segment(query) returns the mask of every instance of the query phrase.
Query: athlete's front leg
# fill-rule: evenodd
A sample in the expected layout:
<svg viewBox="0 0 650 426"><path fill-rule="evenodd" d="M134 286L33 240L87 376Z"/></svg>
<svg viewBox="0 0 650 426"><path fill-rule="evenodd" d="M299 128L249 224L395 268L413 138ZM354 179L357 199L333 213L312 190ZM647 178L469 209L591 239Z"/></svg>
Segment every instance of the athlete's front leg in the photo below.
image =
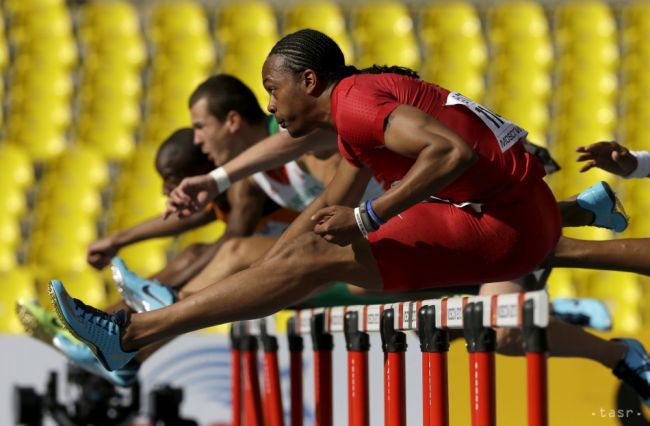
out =
<svg viewBox="0 0 650 426"><path fill-rule="evenodd" d="M60 282L52 281L51 288L53 302L62 321L83 341L93 348L101 362L111 370L122 366L134 356L136 350L148 344L212 325L267 316L308 296L315 290L334 280L341 280L372 288L382 288L381 277L366 240L358 240L351 245L341 247L327 242L316 234L309 232L301 235L280 249L275 256L255 266L231 276L221 282L215 283L186 299L165 308L126 317L121 315L103 313L70 298Z"/></svg>
<svg viewBox="0 0 650 426"><path fill-rule="evenodd" d="M642 238L596 241L583 240L561 237L554 251L544 262L544 266L553 267L579 268L631 272L650 276L650 258L647 254L650 250L650 238Z"/></svg>

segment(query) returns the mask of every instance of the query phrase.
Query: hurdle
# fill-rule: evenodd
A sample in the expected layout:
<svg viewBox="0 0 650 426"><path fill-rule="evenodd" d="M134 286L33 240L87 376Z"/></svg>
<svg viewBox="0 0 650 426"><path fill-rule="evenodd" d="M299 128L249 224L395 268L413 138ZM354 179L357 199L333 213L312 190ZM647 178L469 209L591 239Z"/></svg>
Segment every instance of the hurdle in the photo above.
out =
<svg viewBox="0 0 650 426"><path fill-rule="evenodd" d="M419 338L422 370L422 419L425 426L445 426L449 424L447 357L450 330L463 330L469 356L471 426L496 426L496 406L495 359L496 340L494 328L521 328L527 368L528 426L546 426L548 422L547 377L547 346L546 329L549 319L549 295L543 291L486 296L463 296L379 305L361 305L297 310L286 324L290 355L290 417L292 426L302 425L302 336L311 336L314 362L315 425L332 426L332 366L333 334L343 333L346 342L348 375L348 425L369 426L368 354L370 349L369 333L380 333L384 358L384 425L389 426L405 426L407 420L405 404L405 356L407 349L406 332L415 332ZM253 386L247 386L244 371L244 417L246 425L283 424L278 417L278 402L274 406L264 403L264 416L248 412L255 409L247 401L256 401ZM269 338L265 320L245 321L247 333L239 338L240 349L245 356L251 343L245 344L245 336L259 335ZM277 357L275 363L264 363L265 377L277 377ZM265 396L268 388L279 394L279 384L268 383L265 378ZM244 357L244 370L249 365ZM271 420L271 411L276 420Z"/></svg>

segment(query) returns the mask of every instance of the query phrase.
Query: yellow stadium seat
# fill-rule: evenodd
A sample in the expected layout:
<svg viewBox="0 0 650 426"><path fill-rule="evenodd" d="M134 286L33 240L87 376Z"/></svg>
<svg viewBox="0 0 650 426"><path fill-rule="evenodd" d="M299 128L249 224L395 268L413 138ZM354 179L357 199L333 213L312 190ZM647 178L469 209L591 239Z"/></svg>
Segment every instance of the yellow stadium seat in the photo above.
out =
<svg viewBox="0 0 650 426"><path fill-rule="evenodd" d="M152 24L149 29L152 40L156 43L183 35L192 35L201 36L207 34L208 30L208 23L202 7L199 2L189 1L180 1L178 2L168 2L157 5L152 11Z"/></svg>
<svg viewBox="0 0 650 426"><path fill-rule="evenodd" d="M94 126L97 122L106 123L116 130L118 129L127 132L133 131L141 122L141 112L140 105L135 101L127 99L101 99L98 96L93 104L82 104L83 111L78 117L76 121L77 125L77 134L86 134L93 131Z"/></svg>
<svg viewBox="0 0 650 426"><path fill-rule="evenodd" d="M208 77L208 75L205 70L184 66L181 64L176 66L166 59L161 61L155 61L151 76L151 81L148 96L148 100L152 100L157 103L156 110L160 109L163 105L169 104L171 98L186 106L189 96L198 85Z"/></svg>
<svg viewBox="0 0 650 426"><path fill-rule="evenodd" d="M180 38L167 43L163 46L164 54L169 58L170 62L182 63L189 67L194 67L198 68L204 72L208 72L214 66L216 57L214 45L207 34L203 37ZM193 46L191 50L187 48L188 45Z"/></svg>
<svg viewBox="0 0 650 426"><path fill-rule="evenodd" d="M389 1L370 2L359 6L353 10L352 18L353 26L353 36L357 42L363 44L379 36L381 41L395 37L413 37L413 21L405 4L401 2L387 0Z"/></svg>
<svg viewBox="0 0 650 426"><path fill-rule="evenodd" d="M218 42L224 44L228 44L242 37L278 39L278 24L272 6L264 1L246 0L244 1L233 1L219 7L216 12L215 27L215 34Z"/></svg>
<svg viewBox="0 0 650 426"><path fill-rule="evenodd" d="M638 48L647 47L647 40L650 35L650 5L645 1L635 1L624 4L621 11L621 19L623 35L622 39L624 46L635 46L632 51L636 52Z"/></svg>
<svg viewBox="0 0 650 426"><path fill-rule="evenodd" d="M553 65L554 55L553 48L550 41L542 39L521 39L513 38L509 42L496 45L492 44L493 59L490 63L506 71L520 71L524 72L528 70L547 71Z"/></svg>
<svg viewBox="0 0 650 426"><path fill-rule="evenodd" d="M560 69L569 67L577 69L579 73L596 68L611 71L616 71L619 63L619 54L618 47L615 41L601 41L596 39L594 40L578 40L574 43L568 43L558 50L559 55L558 64Z"/></svg>
<svg viewBox="0 0 650 426"><path fill-rule="evenodd" d="M4 273L9 271L17 267L18 263L16 252L8 247L0 246L0 273Z"/></svg>
<svg viewBox="0 0 650 426"><path fill-rule="evenodd" d="M463 1L449 1L431 4L426 6L420 11L420 37L425 44L452 42L459 39L482 40L481 27L481 23L476 10L471 3Z"/></svg>
<svg viewBox="0 0 650 426"><path fill-rule="evenodd" d="M644 330L643 317L640 310L636 307L622 306L616 310L613 315L613 332L633 334Z"/></svg>
<svg viewBox="0 0 650 426"><path fill-rule="evenodd" d="M234 58L244 63L243 67L247 63L260 63L260 75L261 73L261 65L278 39L274 37L262 36L257 37L251 36L252 37L240 38L231 41L223 46L222 53L222 63Z"/></svg>
<svg viewBox="0 0 650 426"><path fill-rule="evenodd" d="M0 181L10 185L18 189L24 189L33 184L34 180L34 170L30 159L25 150L13 145L6 143L0 143Z"/></svg>
<svg viewBox="0 0 650 426"><path fill-rule="evenodd" d="M93 128L87 130L78 136L76 142L82 145L90 146L102 153L107 160L120 161L126 160L132 153L135 145L134 136L129 129L116 128L110 120L101 121L97 120Z"/></svg>
<svg viewBox="0 0 650 426"><path fill-rule="evenodd" d="M95 218L99 216L102 210L101 197L99 191L91 186L87 183L75 183L75 178L69 177L65 180L58 177L49 180L46 188L42 188L46 191L46 196L38 200L38 208L49 214L55 213L61 215L68 215L73 216L77 213L86 217Z"/></svg>
<svg viewBox="0 0 650 426"><path fill-rule="evenodd" d="M26 11L18 15L13 15L10 22L9 33L12 42L20 47L30 44L36 44L40 41L46 41L58 40L71 37L72 33L72 22L67 8L63 7L50 7L52 8L35 9Z"/></svg>
<svg viewBox="0 0 650 426"><path fill-rule="evenodd" d="M132 245L121 250L120 256L132 271L142 276L146 277L155 274L165 267L167 262L166 251L166 247L161 245L161 241L151 240Z"/></svg>
<svg viewBox="0 0 650 426"><path fill-rule="evenodd" d="M147 59L147 51L143 40L131 38L118 38L105 43L93 45L89 48L84 61L84 68L106 73L105 67L110 64L110 69L124 68L132 70L139 70L145 63Z"/></svg>
<svg viewBox="0 0 650 426"><path fill-rule="evenodd" d="M370 44L365 45L360 51L358 62L359 67L363 68L371 66L375 64L380 65L395 65L415 69L419 69L421 60L418 46L416 40L412 37L403 37L399 38L386 39Z"/></svg>
<svg viewBox="0 0 650 426"><path fill-rule="evenodd" d="M585 1L573 1L559 4L555 9L556 41L562 46L573 41L586 40L604 40L615 41L616 37L616 24L609 5L605 1L593 0Z"/></svg>
<svg viewBox="0 0 650 426"><path fill-rule="evenodd" d="M607 303L611 310L614 317L614 329L621 331L636 331L641 322L641 318L639 318L639 308L643 299L643 292L637 278L634 274L615 272L602 272L593 276L590 280L589 287L589 296L597 298Z"/></svg>
<svg viewBox="0 0 650 426"><path fill-rule="evenodd" d="M568 269L554 268L547 283L547 289L552 299L555 298L565 297L570 298L577 297L577 291L573 283L573 277Z"/></svg>
<svg viewBox="0 0 650 426"><path fill-rule="evenodd" d="M36 225L32 226L32 232L30 240L31 244L36 246L55 247L60 241L65 240L85 246L94 241L98 238L97 227L94 219L75 215L75 221L71 223L71 218L56 215L44 218Z"/></svg>
<svg viewBox="0 0 650 426"><path fill-rule="evenodd" d="M77 46L73 37L69 36L64 38L51 38L45 34L37 37L34 41L29 44L25 44L17 51L20 56L29 58L30 61L36 62L37 60L45 62L52 65L57 68L69 70L77 65L78 57ZM35 71L39 68L35 66L33 68Z"/></svg>
<svg viewBox="0 0 650 426"><path fill-rule="evenodd" d="M459 92L476 101L482 102L485 91L485 84L482 73L467 67L450 68L435 60L424 64L421 75L424 80L437 84L449 90Z"/></svg>
<svg viewBox="0 0 650 426"><path fill-rule="evenodd" d="M16 218L22 217L27 211L27 203L25 195L22 189L9 185L2 185L0 188L0 209L3 215Z"/></svg>
<svg viewBox="0 0 650 426"><path fill-rule="evenodd" d="M38 65L35 67L23 58L19 58L12 69L15 76L12 80L12 84L10 92L10 100L13 104L18 103L21 105L25 102L36 103L45 102L57 101L66 101L70 99L73 93L74 88L71 75L66 70L56 69L52 69L48 70L48 79L43 79L41 73L46 67L36 72L31 71L34 69L38 69Z"/></svg>
<svg viewBox="0 0 650 426"><path fill-rule="evenodd" d="M42 102L36 99L31 101L27 100L20 105L16 104L12 105L8 119L8 134L13 135L22 132L22 127L29 126L29 123L50 127L57 130L62 131L68 128L72 120L72 113L69 105L65 100L53 98L51 99L43 99Z"/></svg>
<svg viewBox="0 0 650 426"><path fill-rule="evenodd" d="M527 98L534 103L538 101L547 101L551 94L551 88L552 84L550 75L542 71L535 71L521 72L502 70L492 68L489 76L490 86L490 92L500 99L506 100L510 97L523 101Z"/></svg>
<svg viewBox="0 0 650 426"><path fill-rule="evenodd" d="M429 44L425 57L428 62L439 62L439 67L447 67L452 69L459 68L470 68L477 71L482 71L486 64L488 55L486 46L481 39L461 39L447 43Z"/></svg>
<svg viewBox="0 0 650 426"><path fill-rule="evenodd" d="M6 40L3 36L0 36L0 71L4 71L6 68L9 62L9 52Z"/></svg>
<svg viewBox="0 0 650 426"><path fill-rule="evenodd" d="M4 214L0 214L0 248L15 250L21 241L21 235L20 224L17 219L10 215Z"/></svg>
<svg viewBox="0 0 650 426"><path fill-rule="evenodd" d="M50 161L62 154L66 146L66 142L62 133L56 129L49 126L42 125L36 126L25 126L20 131L10 135L14 143L26 151L33 161L42 162Z"/></svg>
<svg viewBox="0 0 650 426"><path fill-rule="evenodd" d="M339 5L331 1L325 0L320 0L311 2L303 1L293 5L288 6L285 15L284 34L292 33L300 29L309 28L323 32L332 38L346 34L345 18Z"/></svg>
<svg viewBox="0 0 650 426"><path fill-rule="evenodd" d="M35 247L30 246L28 260L31 265L38 265L54 271L81 271L87 267L86 256L86 246L70 239L62 238L61 240L55 241L50 240L45 244L41 244Z"/></svg>
<svg viewBox="0 0 650 426"><path fill-rule="evenodd" d="M105 64L103 70L86 67L82 68L81 81L81 98L83 102L89 103L98 101L103 102L109 102L113 100L124 100L137 101L142 93L142 80L138 72L133 69L108 66Z"/></svg>
<svg viewBox="0 0 650 426"><path fill-rule="evenodd" d="M555 97L555 101L565 104L577 104L582 103L590 105L599 105L613 103L618 87L618 82L615 74L608 72L600 72L593 70L590 74L582 73L565 73L557 76Z"/></svg>
<svg viewBox="0 0 650 426"><path fill-rule="evenodd" d="M27 269L19 268L15 268L5 272L0 272L0 333L22 333L24 330L15 312L15 305L18 300L25 299L36 299L36 293L33 278Z"/></svg>
<svg viewBox="0 0 650 426"><path fill-rule="evenodd" d="M487 20L488 32L490 36L491 42L497 44L510 41L510 39L527 38L539 39L548 37L548 24L542 4L538 2L525 0L523 1L513 1L497 3L488 9Z"/></svg>
<svg viewBox="0 0 650 426"><path fill-rule="evenodd" d="M543 135L548 131L549 119L549 113L546 104L542 102L533 102L530 100L526 101L525 97L513 96L513 98L507 98L495 103L489 103L490 108L500 115L517 124L531 133L537 135ZM531 138L531 141L537 142L539 138Z"/></svg>
<svg viewBox="0 0 650 426"><path fill-rule="evenodd" d="M100 189L108 183L109 175L108 165L97 150L92 147L72 146L66 150L65 155L58 159L53 166L55 168L57 177L62 178L71 177L72 179L82 181L90 187Z"/></svg>
<svg viewBox="0 0 650 426"><path fill-rule="evenodd" d="M80 28L80 34L83 40L90 41L103 42L104 39L118 37L128 37L140 34L138 13L133 5L125 1L113 1L111 2L95 2L84 4L81 9Z"/></svg>

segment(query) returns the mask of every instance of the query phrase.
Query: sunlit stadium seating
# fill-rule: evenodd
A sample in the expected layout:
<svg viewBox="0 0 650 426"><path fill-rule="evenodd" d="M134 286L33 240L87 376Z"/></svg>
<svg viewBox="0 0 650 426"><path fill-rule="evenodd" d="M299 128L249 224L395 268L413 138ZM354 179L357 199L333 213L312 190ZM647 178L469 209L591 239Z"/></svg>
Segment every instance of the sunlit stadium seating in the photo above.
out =
<svg viewBox="0 0 650 426"><path fill-rule="evenodd" d="M332 0L271 1L154 0L140 3L127 0L68 2L61 0L5 0L0 7L0 93L4 105L0 112L0 310L6 308L6 299L37 296L46 304L45 287L49 278L63 278L75 294L101 306L116 297L109 276L88 269L85 245L94 238L160 214L164 206L160 179L152 166L156 148L172 131L190 124L188 97L197 84L216 71L236 75L251 87L264 109L269 99L261 83L261 66L278 37L306 27L323 31L339 43L348 63L363 67L376 64L411 66L425 79L475 99L528 130L531 141L548 146L563 170L548 178L558 198L571 196L600 180L606 180L618 191L631 217L629 229L620 235L589 227L567 230L569 236L593 239L650 236L650 193L647 182L618 179L600 170L580 174L574 148L600 140L619 140L632 149L647 149L650 138L650 3L642 0L501 1L439 0L432 2L389 0L346 3ZM641 303L650 291L630 277L571 270L555 270L548 287L552 296L590 296L604 298L614 313L617 330L634 331L650 320ZM218 222L180 237L175 243L169 238L139 244L120 252L133 270L149 276L163 267L170 255L194 242L214 240L225 227ZM20 331L12 316L4 317L0 331Z"/></svg>
<svg viewBox="0 0 650 426"><path fill-rule="evenodd" d="M81 10L79 35L86 54L80 72L80 86L78 104L80 112L76 123L75 142L85 146L94 147L106 160L117 161L125 161L131 154L135 145L134 132L141 119L139 102L142 91L142 85L140 73L147 57L146 49L140 31L140 22L138 13L133 5L127 2L119 1L107 3L97 1L84 4Z"/></svg>
<svg viewBox="0 0 650 426"><path fill-rule="evenodd" d="M241 38L270 38L275 39L279 36L277 20L272 5L264 1L254 0L247 0L245 1L233 1L218 5L215 14L215 37L220 44L227 45L232 42L236 42Z"/></svg>
<svg viewBox="0 0 650 426"><path fill-rule="evenodd" d="M285 12L284 29L283 33L286 34L294 32L300 29L309 28L318 30L326 34L336 41L341 48L345 56L347 63L354 63L354 53L351 40L347 32L345 17L340 6L332 1L326 0L313 2L309 1L305 1L295 4L289 4Z"/></svg>
<svg viewBox="0 0 650 426"><path fill-rule="evenodd" d="M366 67L374 64L383 65L395 65L408 67L416 69L420 66L421 59L417 41L415 35L413 20L406 5L398 1L364 2L353 9L351 19L352 23L351 34L358 50L356 63L361 67Z"/></svg>
<svg viewBox="0 0 650 426"><path fill-rule="evenodd" d="M65 147L65 132L70 123L69 104L72 86L70 73L78 62L78 52L72 29L69 9L64 2L52 1L13 1L6 4L9 17L8 23L7 40L13 47L11 66L9 71L12 76L12 83L9 87L9 103L6 121L8 139L24 148L35 161L48 161L60 155Z"/></svg>
<svg viewBox="0 0 650 426"><path fill-rule="evenodd" d="M483 38L480 18L474 6L466 2L442 2L424 6L420 11L419 35L424 54L423 58L422 77L449 89L460 92L474 100L482 101L485 90L484 74L487 57L487 51L485 42Z"/></svg>

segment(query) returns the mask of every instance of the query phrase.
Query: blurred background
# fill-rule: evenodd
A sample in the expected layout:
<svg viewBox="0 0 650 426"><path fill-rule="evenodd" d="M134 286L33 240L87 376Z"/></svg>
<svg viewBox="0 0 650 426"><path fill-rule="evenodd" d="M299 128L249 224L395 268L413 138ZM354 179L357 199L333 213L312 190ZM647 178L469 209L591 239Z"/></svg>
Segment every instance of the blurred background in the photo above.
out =
<svg viewBox="0 0 650 426"><path fill-rule="evenodd" d="M267 97L261 85L260 68L271 46L283 35L306 26L326 32L340 44L349 63L362 67L374 64L402 65L419 71L424 79L463 93L527 129L531 141L549 148L563 170L548 178L558 198L568 197L603 179L618 191L631 218L630 227L620 236L598 229L575 229L567 235L591 239L650 236L650 180L622 181L599 171L580 174L574 148L600 140L617 140L634 149L650 149L650 1L340 1L118 1L4 0L0 9L0 97L0 333L22 333L22 328L13 313L16 298L35 297L47 306L45 287L50 278L62 279L71 293L93 306L106 306L117 299L109 275L92 269L84 260L87 243L162 212L164 204L161 183L152 164L157 145L175 129L190 125L187 98L195 86L215 71L234 74L251 86L265 110ZM590 296L604 300L613 312L615 332L636 333L650 322L650 280L629 274L556 269L548 285L551 296ZM224 228L219 222L179 238L144 242L120 251L128 266L146 276L161 269L169 254L193 242L214 240Z"/></svg>

